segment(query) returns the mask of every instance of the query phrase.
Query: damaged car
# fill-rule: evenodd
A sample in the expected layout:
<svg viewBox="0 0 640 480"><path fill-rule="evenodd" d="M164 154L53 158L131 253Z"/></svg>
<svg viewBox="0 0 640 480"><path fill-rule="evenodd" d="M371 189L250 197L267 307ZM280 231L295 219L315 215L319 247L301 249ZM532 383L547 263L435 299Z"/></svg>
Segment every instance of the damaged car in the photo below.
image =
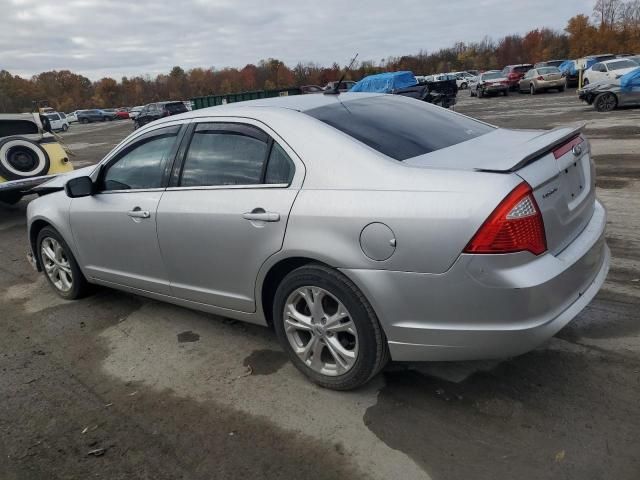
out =
<svg viewBox="0 0 640 480"><path fill-rule="evenodd" d="M596 111L601 112L608 112L620 107L640 106L640 68L638 68L616 79L604 81L587 85L582 89L578 91L579 98L588 104L593 105Z"/></svg>
<svg viewBox="0 0 640 480"><path fill-rule="evenodd" d="M28 114L0 114L0 202L6 204L15 204L32 188L50 180L52 176L73 170L73 166L65 150L52 133L51 123L47 116L36 113Z"/></svg>

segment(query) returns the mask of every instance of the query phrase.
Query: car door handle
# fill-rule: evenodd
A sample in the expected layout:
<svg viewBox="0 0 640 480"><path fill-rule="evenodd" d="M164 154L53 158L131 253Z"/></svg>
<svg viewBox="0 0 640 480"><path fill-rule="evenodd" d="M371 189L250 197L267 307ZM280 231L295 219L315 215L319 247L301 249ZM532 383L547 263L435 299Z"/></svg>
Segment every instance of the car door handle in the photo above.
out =
<svg viewBox="0 0 640 480"><path fill-rule="evenodd" d="M129 217L136 218L141 218L145 219L150 217L150 213L149 211L145 211L138 208L132 210L127 213Z"/></svg>
<svg viewBox="0 0 640 480"><path fill-rule="evenodd" d="M273 212L267 212L261 209L255 209L254 211L250 212L243 213L242 216L244 219L252 221L277 222L280 220L280 214Z"/></svg>

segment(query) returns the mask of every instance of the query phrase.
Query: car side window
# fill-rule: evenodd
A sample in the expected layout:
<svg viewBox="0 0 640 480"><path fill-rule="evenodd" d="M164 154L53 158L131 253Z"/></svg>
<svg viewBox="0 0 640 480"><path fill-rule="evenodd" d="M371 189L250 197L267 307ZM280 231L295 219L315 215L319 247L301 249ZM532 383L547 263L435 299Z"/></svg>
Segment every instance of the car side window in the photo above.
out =
<svg viewBox="0 0 640 480"><path fill-rule="evenodd" d="M137 139L130 145L126 147L123 152L119 153L114 161L109 163L102 176L102 191L161 188L163 185L162 180L173 150L180 126L172 126L155 130Z"/></svg>
<svg viewBox="0 0 640 480"><path fill-rule="evenodd" d="M218 124L204 123L198 125L195 130L185 159L179 185L185 187L239 185L261 184L262 180L263 170L267 155L269 142L268 136L259 129L245 125L233 124Z"/></svg>
<svg viewBox="0 0 640 480"><path fill-rule="evenodd" d="M270 153L265 176L265 184L291 184L295 170L293 162L281 146L277 143L273 142L272 148Z"/></svg>

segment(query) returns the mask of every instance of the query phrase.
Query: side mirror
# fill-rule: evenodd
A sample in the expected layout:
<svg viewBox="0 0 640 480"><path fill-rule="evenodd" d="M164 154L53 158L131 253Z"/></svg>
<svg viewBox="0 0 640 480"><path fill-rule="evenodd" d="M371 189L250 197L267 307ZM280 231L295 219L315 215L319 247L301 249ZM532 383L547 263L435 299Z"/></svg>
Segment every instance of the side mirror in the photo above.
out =
<svg viewBox="0 0 640 480"><path fill-rule="evenodd" d="M94 186L93 182L91 178L87 176L80 176L82 177L71 178L65 185L65 191L68 197L73 198L83 197L92 195L94 192Z"/></svg>

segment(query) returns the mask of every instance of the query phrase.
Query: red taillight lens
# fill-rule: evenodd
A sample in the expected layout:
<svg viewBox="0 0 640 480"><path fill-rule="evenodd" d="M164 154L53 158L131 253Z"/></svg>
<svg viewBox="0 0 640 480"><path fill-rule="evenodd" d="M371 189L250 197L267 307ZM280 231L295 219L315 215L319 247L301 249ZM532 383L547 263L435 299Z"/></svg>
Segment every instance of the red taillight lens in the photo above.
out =
<svg viewBox="0 0 640 480"><path fill-rule="evenodd" d="M544 77L543 76L539 76L538 75L537 80L542 81L540 80L544 80Z"/></svg>
<svg viewBox="0 0 640 480"><path fill-rule="evenodd" d="M583 137L577 136L568 142L560 146L553 150L553 153L556 160L558 159L573 149L573 147L584 142Z"/></svg>
<svg viewBox="0 0 640 480"><path fill-rule="evenodd" d="M496 208L476 233L465 249L464 253L486 254L511 253L525 251L538 255L546 251L546 238L542 216L536 202L531 188L527 183L523 182L514 189Z"/></svg>

